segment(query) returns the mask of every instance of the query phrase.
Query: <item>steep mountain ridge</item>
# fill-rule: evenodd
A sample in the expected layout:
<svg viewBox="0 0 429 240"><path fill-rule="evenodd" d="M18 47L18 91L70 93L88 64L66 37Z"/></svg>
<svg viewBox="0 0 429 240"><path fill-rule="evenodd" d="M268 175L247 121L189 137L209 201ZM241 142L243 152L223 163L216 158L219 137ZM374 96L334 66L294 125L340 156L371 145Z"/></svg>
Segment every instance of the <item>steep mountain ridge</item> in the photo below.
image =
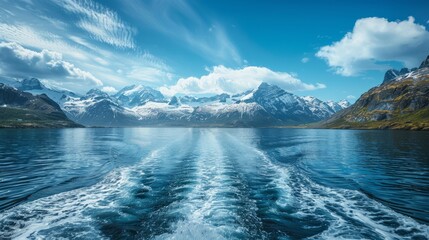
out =
<svg viewBox="0 0 429 240"><path fill-rule="evenodd" d="M381 85L373 88L364 94L349 108L344 111L334 115L332 118L323 123L323 127L336 128L371 128L382 129L386 128L397 129L410 129L417 130L422 129L429 130L429 56L421 65L418 69L416 68L411 71L398 71L402 73L387 81L385 79Z"/></svg>

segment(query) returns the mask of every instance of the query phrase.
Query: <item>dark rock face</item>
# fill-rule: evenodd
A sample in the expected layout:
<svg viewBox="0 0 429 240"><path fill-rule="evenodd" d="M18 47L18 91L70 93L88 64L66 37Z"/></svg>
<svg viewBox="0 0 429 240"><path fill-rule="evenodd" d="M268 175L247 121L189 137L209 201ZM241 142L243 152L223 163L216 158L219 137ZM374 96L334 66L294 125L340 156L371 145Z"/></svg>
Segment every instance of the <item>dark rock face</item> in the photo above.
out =
<svg viewBox="0 0 429 240"><path fill-rule="evenodd" d="M403 75L409 73L410 71L411 70L407 68L403 68L399 71L399 75Z"/></svg>
<svg viewBox="0 0 429 240"><path fill-rule="evenodd" d="M394 69L391 69L386 72L384 77L383 84L389 82L401 74L400 73L398 70Z"/></svg>
<svg viewBox="0 0 429 240"><path fill-rule="evenodd" d="M427 60L424 60L421 64L419 68L422 68L429 67L429 56L425 59Z"/></svg>

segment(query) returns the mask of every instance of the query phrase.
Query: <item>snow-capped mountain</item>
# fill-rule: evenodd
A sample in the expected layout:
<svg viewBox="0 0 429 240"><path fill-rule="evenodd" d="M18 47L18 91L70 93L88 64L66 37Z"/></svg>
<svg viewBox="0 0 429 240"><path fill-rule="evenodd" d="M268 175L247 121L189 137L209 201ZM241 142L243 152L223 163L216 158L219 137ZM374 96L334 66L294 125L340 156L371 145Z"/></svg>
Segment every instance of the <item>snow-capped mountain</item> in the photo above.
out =
<svg viewBox="0 0 429 240"><path fill-rule="evenodd" d="M47 87L36 78L24 79L22 81L18 81L11 79L4 78L0 79L0 83L1 82L7 85L12 86L19 90L31 93L34 95L38 95L45 94L51 99L61 106L64 101L67 97L79 97L79 95L67 90L62 89L58 89Z"/></svg>
<svg viewBox="0 0 429 240"><path fill-rule="evenodd" d="M309 106L311 112L322 119L326 118L330 116L340 109L342 109L340 105L338 103L332 102L333 104L330 105L328 102L324 102L314 97L310 96L306 96L301 98L306 102L307 106ZM332 105L334 106L334 104L337 104L339 108L337 108L338 110L337 110L330 106Z"/></svg>
<svg viewBox="0 0 429 240"><path fill-rule="evenodd" d="M83 97L69 91L53 89L44 85L39 80L32 78L8 83L16 88L36 95L44 93L57 103L71 120L87 126L106 126L110 127L158 125L163 126L244 126L248 127L257 126L276 126L314 122L328 118L336 112L350 106L347 101L334 102L332 101L324 102L312 96L301 97L285 91L277 86L263 83L258 88L234 95L222 94L207 97L177 96L167 98L158 91L154 89L140 85L134 85L123 88L119 92L112 96L98 89L91 89Z"/></svg>
<svg viewBox="0 0 429 240"><path fill-rule="evenodd" d="M230 100L231 100L231 96L225 93L221 94L208 97L202 97L198 98L190 96L183 96L179 98L179 99L181 103L196 107L210 104L217 103L225 103Z"/></svg>
<svg viewBox="0 0 429 240"><path fill-rule="evenodd" d="M84 97L69 97L64 101L62 106L69 118L81 124L89 126L107 126L111 127L130 126L135 126L138 122L138 116L132 111L118 104L118 100L109 96L108 94L98 89L91 89Z"/></svg>
<svg viewBox="0 0 429 240"><path fill-rule="evenodd" d="M144 105L145 103L150 101L155 102L165 102L166 100L162 93L152 88L146 86L138 85L132 85L124 88L114 95L112 96L117 99L118 99L119 103L124 106L129 107L134 107Z"/></svg>
<svg viewBox="0 0 429 240"><path fill-rule="evenodd" d="M251 102L255 102L262 106L267 113L286 124L303 123L318 121L331 115L335 112L331 108L319 99L312 97L300 97L285 91L277 86L264 83L262 83L258 88L243 97L241 101L248 103Z"/></svg>
<svg viewBox="0 0 429 240"><path fill-rule="evenodd" d="M334 113L347 108L352 104L346 100L344 99L337 102L330 100L325 103L328 105L333 111L334 109Z"/></svg>
<svg viewBox="0 0 429 240"><path fill-rule="evenodd" d="M225 94L199 98L188 96L176 97L172 97L169 102L155 102L149 101L142 105L130 109L136 112L140 117L140 121L146 124L155 124L205 126L272 126L305 123L317 121L324 119L330 116L347 105L345 102L340 103L335 103L335 109L325 102L313 97L300 97L287 92L276 86L265 83L262 83L259 87L254 90L232 96Z"/></svg>
<svg viewBox="0 0 429 240"><path fill-rule="evenodd" d="M348 100L342 99L344 100L339 100L341 101L337 102L338 106L339 104L341 108L340 110L347 108L351 106L350 102L346 101Z"/></svg>

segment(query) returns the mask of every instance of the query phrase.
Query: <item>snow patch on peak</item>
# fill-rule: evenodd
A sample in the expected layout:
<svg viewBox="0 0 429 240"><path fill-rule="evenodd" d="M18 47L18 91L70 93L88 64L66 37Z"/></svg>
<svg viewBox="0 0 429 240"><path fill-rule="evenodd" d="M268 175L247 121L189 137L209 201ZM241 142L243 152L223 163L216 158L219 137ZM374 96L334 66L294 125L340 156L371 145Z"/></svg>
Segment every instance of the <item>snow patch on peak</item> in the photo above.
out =
<svg viewBox="0 0 429 240"><path fill-rule="evenodd" d="M349 102L345 99L344 99L340 101L339 100L338 105L339 105L344 109L349 107L351 105L350 102Z"/></svg>

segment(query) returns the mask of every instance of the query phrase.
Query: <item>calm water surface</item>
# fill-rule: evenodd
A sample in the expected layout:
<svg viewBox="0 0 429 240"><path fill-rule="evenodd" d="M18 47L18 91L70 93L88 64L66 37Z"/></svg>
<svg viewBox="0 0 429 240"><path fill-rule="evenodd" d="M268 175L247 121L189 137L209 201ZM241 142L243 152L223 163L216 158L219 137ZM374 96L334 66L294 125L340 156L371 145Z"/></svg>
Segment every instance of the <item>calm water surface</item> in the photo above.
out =
<svg viewBox="0 0 429 240"><path fill-rule="evenodd" d="M429 132L280 129L210 129L139 128L127 129L0 130L0 239L54 239L63 238L86 239L328 239L336 238L357 239L429 239Z"/></svg>

